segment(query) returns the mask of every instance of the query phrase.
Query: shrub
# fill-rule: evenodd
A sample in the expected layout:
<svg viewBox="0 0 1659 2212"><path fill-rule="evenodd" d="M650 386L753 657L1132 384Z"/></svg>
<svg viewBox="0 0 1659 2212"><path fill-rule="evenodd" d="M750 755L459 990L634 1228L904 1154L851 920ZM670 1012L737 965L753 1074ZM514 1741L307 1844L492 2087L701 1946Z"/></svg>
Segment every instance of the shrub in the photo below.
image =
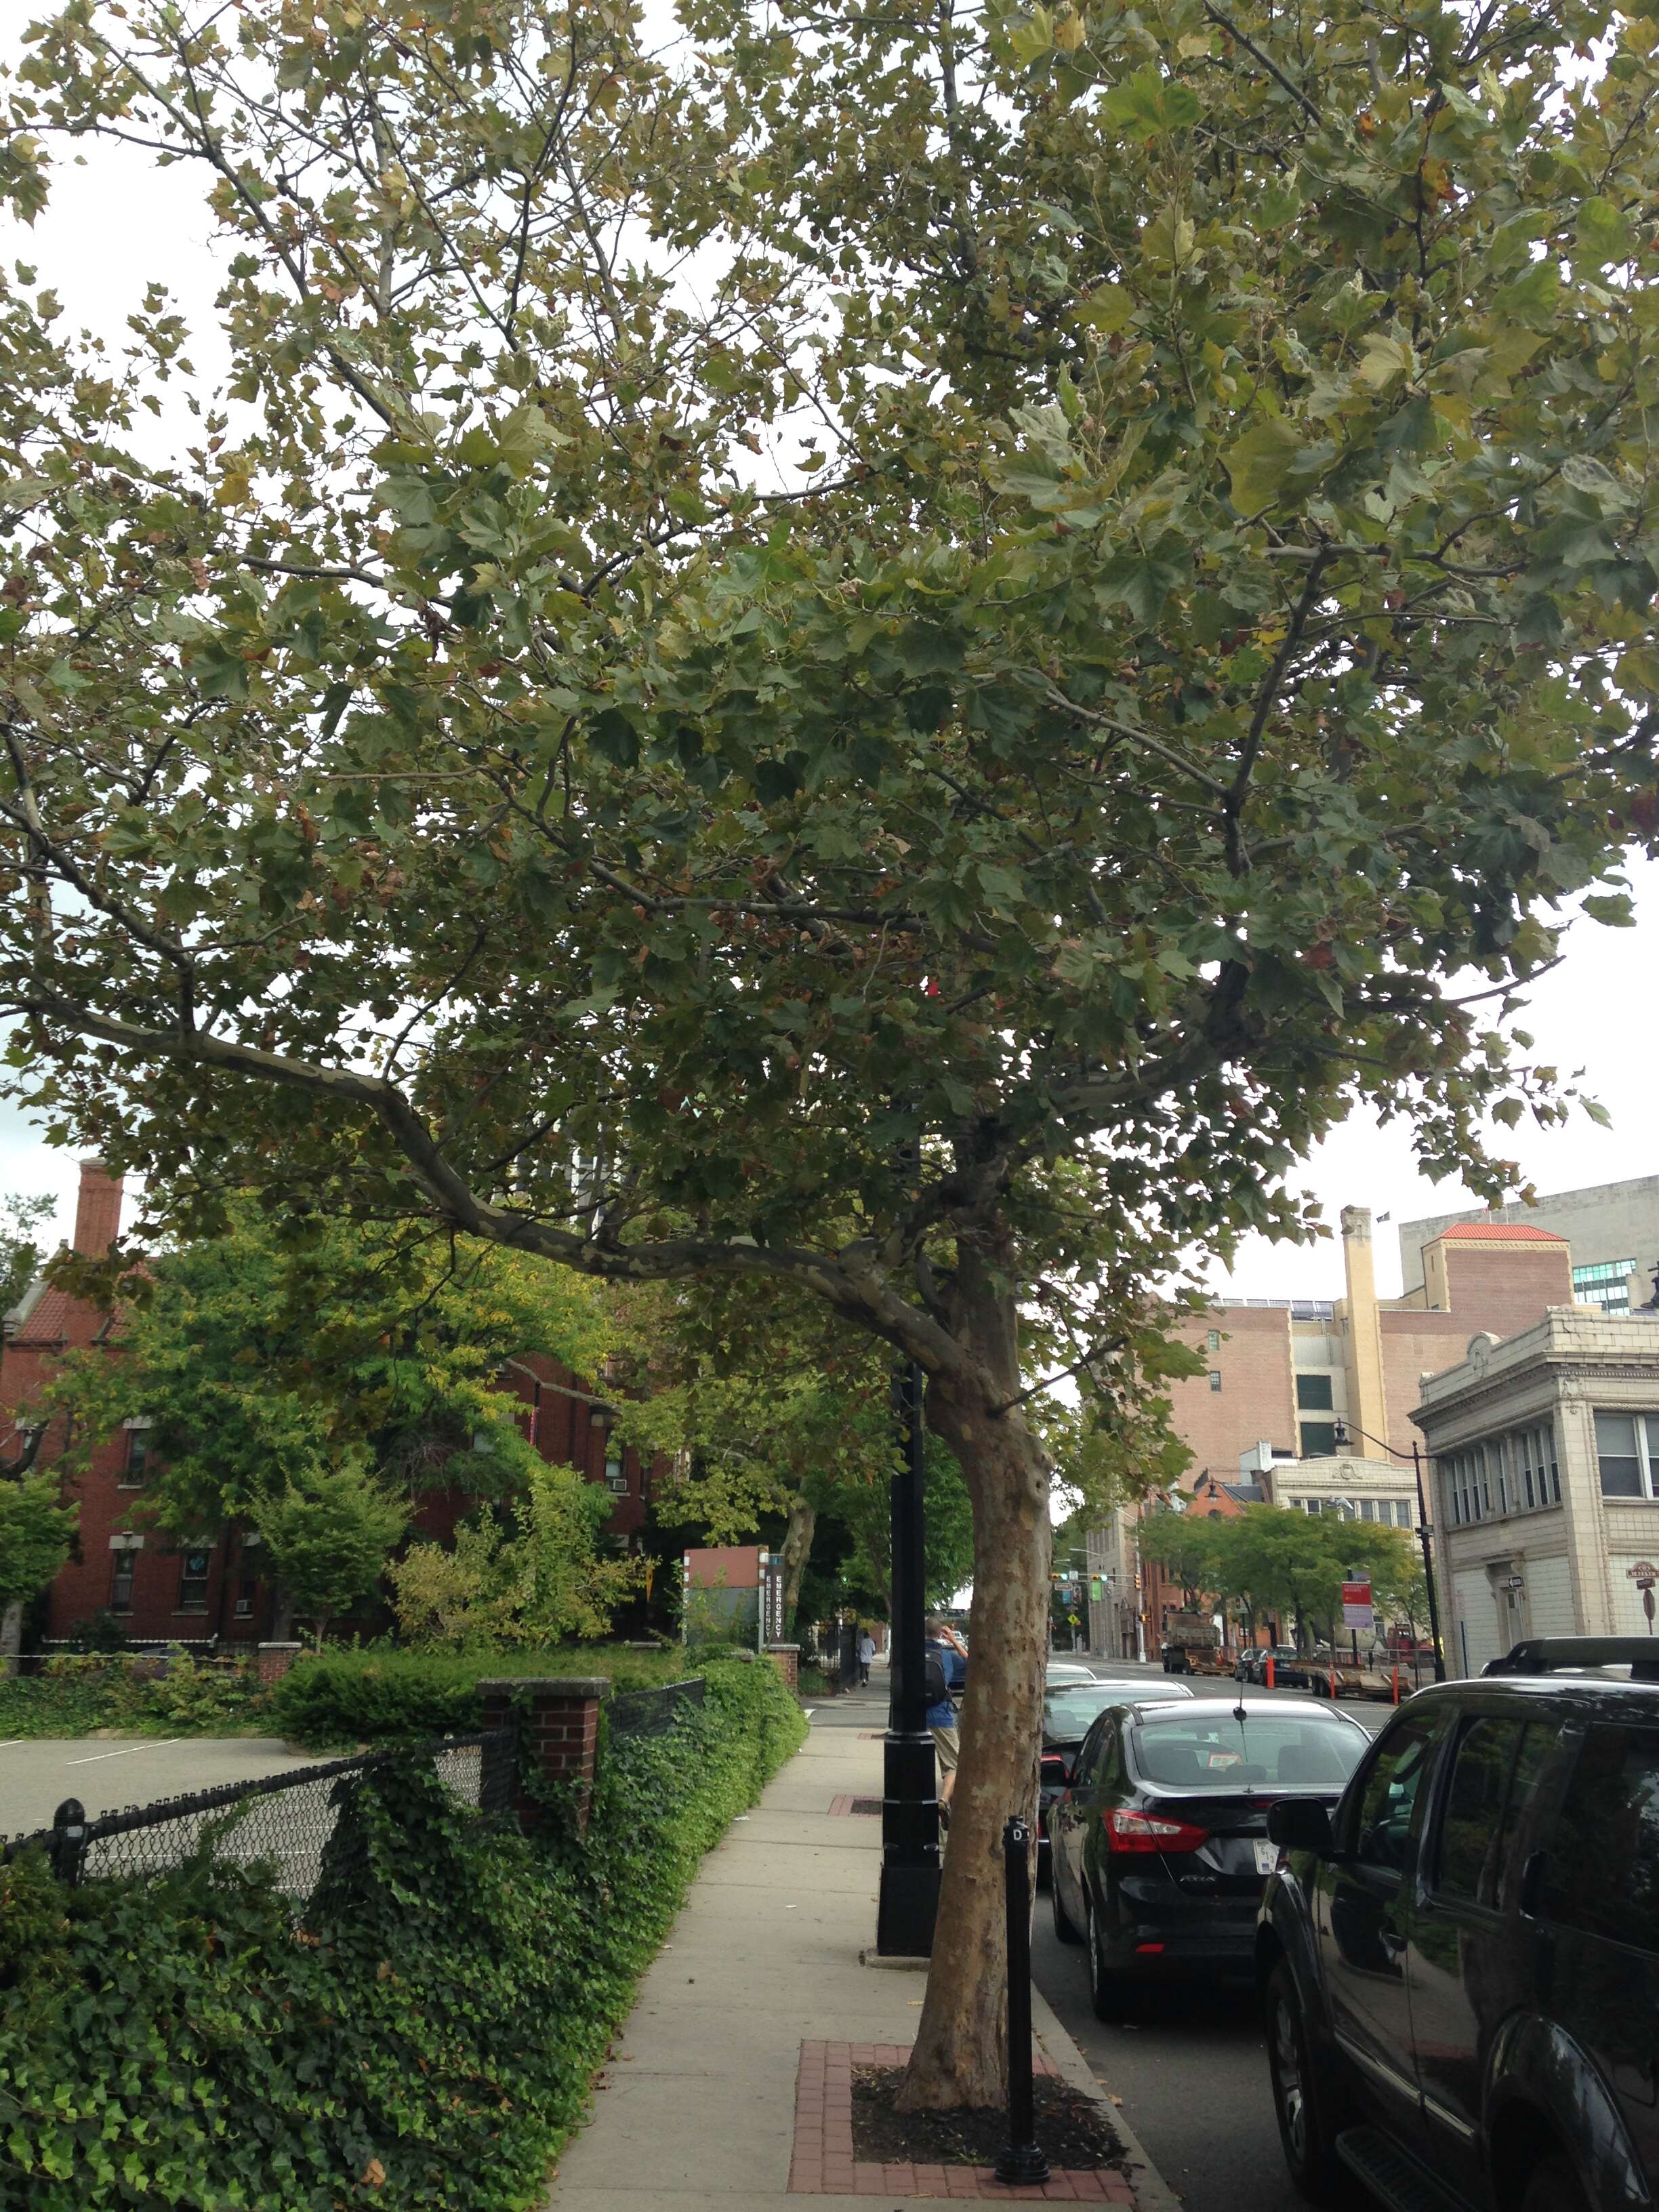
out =
<svg viewBox="0 0 1659 2212"><path fill-rule="evenodd" d="M805 1735L803 1720L770 1667L721 1664L710 1671L707 1705L662 1737L631 1740L605 1755L586 1843L527 1841L459 1807L426 1772L382 1771L350 1784L304 1928L257 1869L202 1860L161 1883L96 1882L65 1891L32 1853L0 1872L0 2110L5 2113L0 2212L116 2212L169 2205L264 2212L325 2212L360 2199L388 2212L514 2212L540 2200L548 2164L582 2110L589 2081L704 1852Z"/></svg>
<svg viewBox="0 0 1659 2212"><path fill-rule="evenodd" d="M151 1732L228 1730L261 1725L264 1692L252 1665L201 1664L181 1650L165 1655L96 1652L55 1655L36 1677L0 1678L0 1737L75 1736L103 1728Z"/></svg>
<svg viewBox="0 0 1659 2212"><path fill-rule="evenodd" d="M373 1645L326 1650L302 1659L273 1688L270 1711L277 1732L309 1748L324 1749L363 1742L408 1741L477 1729L483 1714L476 1685L480 1680L507 1675L609 1676L619 1692L672 1681L696 1670L681 1650L639 1651L612 1644L462 1650Z"/></svg>

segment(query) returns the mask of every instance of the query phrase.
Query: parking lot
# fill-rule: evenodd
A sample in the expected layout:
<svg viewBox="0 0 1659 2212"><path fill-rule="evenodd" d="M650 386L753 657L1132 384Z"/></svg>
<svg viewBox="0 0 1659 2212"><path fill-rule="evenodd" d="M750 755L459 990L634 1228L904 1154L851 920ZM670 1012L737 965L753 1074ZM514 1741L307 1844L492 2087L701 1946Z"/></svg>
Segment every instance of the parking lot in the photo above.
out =
<svg viewBox="0 0 1659 2212"><path fill-rule="evenodd" d="M58 1804L73 1796L91 1814L278 1773L315 1762L306 1755L290 1751L279 1740L249 1736L234 1738L117 1738L45 1739L0 1741L0 1835L15 1836L49 1826Z"/></svg>

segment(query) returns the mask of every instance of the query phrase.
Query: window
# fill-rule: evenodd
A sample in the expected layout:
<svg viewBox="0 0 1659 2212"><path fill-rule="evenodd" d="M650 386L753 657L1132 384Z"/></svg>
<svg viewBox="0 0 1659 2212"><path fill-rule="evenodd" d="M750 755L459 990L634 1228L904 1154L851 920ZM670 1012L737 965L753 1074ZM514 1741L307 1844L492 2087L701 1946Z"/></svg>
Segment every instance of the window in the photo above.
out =
<svg viewBox="0 0 1659 2212"><path fill-rule="evenodd" d="M1570 1782L1556 1833L1551 1840L1539 1906L1543 1917L1651 1954L1659 1954L1659 1731L1602 1723L1589 1727Z"/></svg>
<svg viewBox="0 0 1659 2212"><path fill-rule="evenodd" d="M1435 1888L1438 1895L1496 1909L1502 1895L1516 1836L1553 1743L1553 1731L1539 1725L1482 1716L1465 1724L1456 1746L1439 1840Z"/></svg>
<svg viewBox="0 0 1659 2212"><path fill-rule="evenodd" d="M139 1553L137 1548L122 1548L112 1552L112 1580L109 1608L112 1613L124 1613L131 1611L134 1577Z"/></svg>
<svg viewBox="0 0 1659 2212"><path fill-rule="evenodd" d="M1209 1389L1212 1394L1218 1394L1222 1388L1222 1376L1219 1370L1211 1370L1208 1376Z"/></svg>
<svg viewBox="0 0 1659 2212"><path fill-rule="evenodd" d="M1334 1423L1304 1422L1300 1424L1300 1442L1301 1455L1304 1458L1330 1456L1334 1455L1336 1448Z"/></svg>
<svg viewBox="0 0 1659 2212"><path fill-rule="evenodd" d="M612 1494L627 1495L629 1488L623 1459L617 1456L609 1456L605 1463L605 1478L607 1488Z"/></svg>
<svg viewBox="0 0 1659 2212"><path fill-rule="evenodd" d="M1410 1499L1398 1499L1394 1502L1394 1516L1395 1526L1408 1528L1412 1526L1412 1504Z"/></svg>
<svg viewBox="0 0 1659 2212"><path fill-rule="evenodd" d="M1196 1717L1193 1705L1173 1705L1141 1717L1133 1735L1133 1765L1140 1778L1152 1783L1203 1790L1206 1794L1255 1788L1267 1783L1342 1785L1368 1748L1363 1736L1340 1717L1321 1715L1283 1718L1255 1713L1241 1721L1225 1709L1212 1717Z"/></svg>
<svg viewBox="0 0 1659 2212"><path fill-rule="evenodd" d="M234 1607L235 1616L239 1619L250 1619L253 1613L257 1586L256 1577L245 1575L240 1581Z"/></svg>
<svg viewBox="0 0 1659 2212"><path fill-rule="evenodd" d="M149 1456L149 1432L147 1425L128 1427L125 1431L125 1445L119 1480L119 1487L135 1487L142 1486L147 1474Z"/></svg>
<svg viewBox="0 0 1659 2212"><path fill-rule="evenodd" d="M1597 1306L1607 1313L1630 1311L1628 1277L1637 1269L1634 1258L1575 1267L1571 1271L1574 1296L1577 1302Z"/></svg>
<svg viewBox="0 0 1659 2212"><path fill-rule="evenodd" d="M1597 1411L1594 1417L1601 1493L1606 1497L1659 1498L1659 1415Z"/></svg>
<svg viewBox="0 0 1659 2212"><path fill-rule="evenodd" d="M1298 1408L1305 1410L1331 1410L1334 1405L1332 1378L1328 1373L1298 1372L1296 1376L1296 1397Z"/></svg>
<svg viewBox="0 0 1659 2212"><path fill-rule="evenodd" d="M208 1588L211 1556L210 1550L187 1551L181 1555L179 1595L177 1610L181 1613L206 1613L208 1607Z"/></svg>
<svg viewBox="0 0 1659 2212"><path fill-rule="evenodd" d="M1398 1874L1407 1868L1416 1830L1416 1809L1427 1760L1432 1723L1426 1717L1399 1722L1382 1740L1364 1784L1357 1814L1357 1856L1367 1865Z"/></svg>
<svg viewBox="0 0 1659 2212"><path fill-rule="evenodd" d="M1220 1349L1222 1340L1221 1331L1212 1328L1207 1331L1206 1342L1206 1349L1213 1353Z"/></svg>

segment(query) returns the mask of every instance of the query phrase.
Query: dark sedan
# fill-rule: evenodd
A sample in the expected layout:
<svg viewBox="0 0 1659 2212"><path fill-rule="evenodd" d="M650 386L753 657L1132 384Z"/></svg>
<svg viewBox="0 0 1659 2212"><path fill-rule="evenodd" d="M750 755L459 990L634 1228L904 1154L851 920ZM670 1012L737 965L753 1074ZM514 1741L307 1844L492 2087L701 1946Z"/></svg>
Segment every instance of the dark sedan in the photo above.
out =
<svg viewBox="0 0 1659 2212"><path fill-rule="evenodd" d="M1185 1978L1251 1978L1257 1906L1279 1853L1266 1834L1268 1807L1288 1796L1334 1806L1371 1739L1361 1724L1324 1705L1240 1695L1171 1704L1139 1698L1109 1705L1093 1723L1073 1764L1071 1785L1050 1810L1052 1905L1057 1936L1087 1948L1091 1997L1098 2017L1117 2017L1138 1984Z"/></svg>
<svg viewBox="0 0 1659 2212"><path fill-rule="evenodd" d="M1046 1680L1038 1812L1038 1880L1044 1879L1048 1863L1048 1815L1068 1785L1079 1749L1096 1719L1109 1707L1133 1698L1144 1702L1189 1699L1195 1694L1185 1682L1139 1676L1085 1681L1056 1678L1052 1672Z"/></svg>

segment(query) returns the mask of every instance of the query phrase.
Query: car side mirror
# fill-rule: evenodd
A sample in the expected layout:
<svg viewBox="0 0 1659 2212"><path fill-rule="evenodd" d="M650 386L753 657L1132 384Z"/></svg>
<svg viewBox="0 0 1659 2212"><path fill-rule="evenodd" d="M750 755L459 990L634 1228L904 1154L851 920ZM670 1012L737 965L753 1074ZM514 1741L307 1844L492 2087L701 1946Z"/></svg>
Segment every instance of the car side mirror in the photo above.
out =
<svg viewBox="0 0 1659 2212"><path fill-rule="evenodd" d="M1328 1811L1323 1804L1305 1800L1281 1800L1269 1806L1267 1822L1268 1838L1283 1849L1310 1851L1323 1857L1334 1854L1333 1835Z"/></svg>

